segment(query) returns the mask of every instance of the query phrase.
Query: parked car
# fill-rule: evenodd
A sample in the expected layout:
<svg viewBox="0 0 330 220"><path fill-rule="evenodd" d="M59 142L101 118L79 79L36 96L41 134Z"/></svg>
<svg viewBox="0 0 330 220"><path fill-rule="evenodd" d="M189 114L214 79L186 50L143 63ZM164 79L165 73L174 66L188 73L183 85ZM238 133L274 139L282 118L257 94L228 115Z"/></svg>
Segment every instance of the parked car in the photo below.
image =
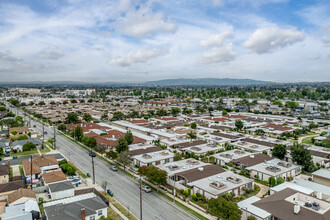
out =
<svg viewBox="0 0 330 220"><path fill-rule="evenodd" d="M142 190L143 190L148 193L152 191L150 187L145 185L142 185Z"/></svg>
<svg viewBox="0 0 330 220"><path fill-rule="evenodd" d="M118 171L118 168L115 166L110 166L110 169L113 171Z"/></svg>
<svg viewBox="0 0 330 220"><path fill-rule="evenodd" d="M46 135L49 133L46 131L43 133Z"/></svg>
<svg viewBox="0 0 330 220"><path fill-rule="evenodd" d="M78 179L79 181L79 177L77 176L70 176L66 178L71 181L76 180Z"/></svg>
<svg viewBox="0 0 330 220"><path fill-rule="evenodd" d="M33 128L36 128L38 126L34 125L33 124Z"/></svg>
<svg viewBox="0 0 330 220"><path fill-rule="evenodd" d="M76 180L71 181L73 185L80 184L81 184L81 180L79 179L74 179Z"/></svg>

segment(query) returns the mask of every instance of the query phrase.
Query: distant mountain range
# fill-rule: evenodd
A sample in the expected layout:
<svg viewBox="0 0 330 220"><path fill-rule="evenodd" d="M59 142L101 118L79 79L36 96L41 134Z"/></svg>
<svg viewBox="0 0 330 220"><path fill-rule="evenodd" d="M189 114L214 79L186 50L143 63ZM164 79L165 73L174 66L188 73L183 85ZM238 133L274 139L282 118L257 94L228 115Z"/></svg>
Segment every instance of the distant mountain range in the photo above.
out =
<svg viewBox="0 0 330 220"><path fill-rule="evenodd" d="M44 86L73 87L91 87L124 86L197 86L235 86L242 86L265 85L274 85L297 84L304 84L308 85L311 84L324 85L329 86L330 82L307 82L285 83L277 83L269 81L266 81L247 79L217 78L203 78L191 79L179 78L177 79L167 79L154 81L142 82L90 82L68 81L40 81L18 82L0 82L0 86L23 87L39 87Z"/></svg>
<svg viewBox="0 0 330 220"><path fill-rule="evenodd" d="M181 78L177 79L169 79L154 81L150 81L143 84L149 85L162 86L212 86L241 86L260 85L265 85L274 84L274 82L256 80L246 79L242 79L220 78L208 78L188 79Z"/></svg>

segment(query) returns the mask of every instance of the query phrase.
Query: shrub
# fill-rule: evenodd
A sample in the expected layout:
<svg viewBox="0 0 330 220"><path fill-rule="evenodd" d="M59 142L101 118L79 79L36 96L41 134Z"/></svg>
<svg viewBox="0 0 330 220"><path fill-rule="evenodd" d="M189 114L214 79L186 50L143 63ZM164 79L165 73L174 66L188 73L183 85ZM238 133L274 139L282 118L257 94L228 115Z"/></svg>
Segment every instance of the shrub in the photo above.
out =
<svg viewBox="0 0 330 220"><path fill-rule="evenodd" d="M278 178L277 179L276 184L278 185L284 182L284 179L280 177Z"/></svg>
<svg viewBox="0 0 330 220"><path fill-rule="evenodd" d="M191 196L193 201L198 201L197 195L196 194L192 194L192 196Z"/></svg>

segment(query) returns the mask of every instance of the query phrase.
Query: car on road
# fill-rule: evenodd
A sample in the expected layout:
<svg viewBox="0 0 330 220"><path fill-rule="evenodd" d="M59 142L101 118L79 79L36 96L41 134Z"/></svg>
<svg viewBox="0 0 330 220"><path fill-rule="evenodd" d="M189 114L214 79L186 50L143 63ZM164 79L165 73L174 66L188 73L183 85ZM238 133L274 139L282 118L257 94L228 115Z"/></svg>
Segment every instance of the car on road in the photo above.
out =
<svg viewBox="0 0 330 220"><path fill-rule="evenodd" d="M46 135L49 133L46 131L43 133Z"/></svg>
<svg viewBox="0 0 330 220"><path fill-rule="evenodd" d="M110 169L113 171L118 171L118 168L115 166L110 166Z"/></svg>
<svg viewBox="0 0 330 220"><path fill-rule="evenodd" d="M34 125L33 124L33 128L36 128L38 126Z"/></svg>
<svg viewBox="0 0 330 220"><path fill-rule="evenodd" d="M142 185L142 190L148 193L152 191L150 187L146 185Z"/></svg>

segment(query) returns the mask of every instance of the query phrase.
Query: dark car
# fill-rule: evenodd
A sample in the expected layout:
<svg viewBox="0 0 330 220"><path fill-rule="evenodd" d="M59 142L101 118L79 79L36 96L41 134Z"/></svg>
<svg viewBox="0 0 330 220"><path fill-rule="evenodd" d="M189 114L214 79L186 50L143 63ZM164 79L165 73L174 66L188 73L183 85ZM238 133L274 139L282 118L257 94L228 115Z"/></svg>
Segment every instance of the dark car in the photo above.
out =
<svg viewBox="0 0 330 220"><path fill-rule="evenodd" d="M113 171L118 171L118 168L115 166L110 166L110 169Z"/></svg>
<svg viewBox="0 0 330 220"><path fill-rule="evenodd" d="M32 126L35 128L38 126L34 125Z"/></svg>

